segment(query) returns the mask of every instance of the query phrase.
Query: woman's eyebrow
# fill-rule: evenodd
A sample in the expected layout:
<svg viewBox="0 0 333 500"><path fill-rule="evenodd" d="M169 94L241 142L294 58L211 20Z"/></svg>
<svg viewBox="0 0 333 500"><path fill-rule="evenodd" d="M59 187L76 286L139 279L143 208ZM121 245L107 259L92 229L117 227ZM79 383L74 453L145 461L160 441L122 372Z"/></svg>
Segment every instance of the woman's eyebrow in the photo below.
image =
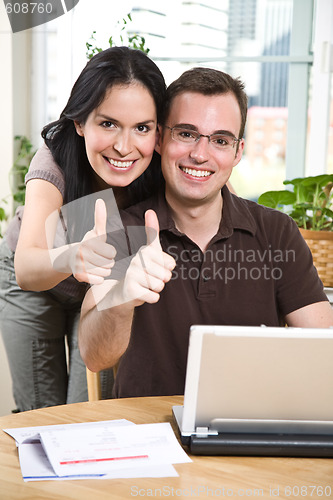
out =
<svg viewBox="0 0 333 500"><path fill-rule="evenodd" d="M156 123L156 120L152 119L147 119L149 120L146 120L138 122L136 123L139 124L145 125L147 124L154 123L152 124Z"/></svg>
<svg viewBox="0 0 333 500"><path fill-rule="evenodd" d="M113 122L118 123L118 120L115 119L111 117L104 114L98 113L97 115L96 113L96 118L100 119L104 119L104 120Z"/></svg>
<svg viewBox="0 0 333 500"><path fill-rule="evenodd" d="M97 120L98 119L101 119L112 122L118 124L119 122L120 121L116 119L111 117L100 113L96 115ZM156 123L156 120L152 119L148 119L146 120L140 121L135 124L138 125L144 125L152 123Z"/></svg>

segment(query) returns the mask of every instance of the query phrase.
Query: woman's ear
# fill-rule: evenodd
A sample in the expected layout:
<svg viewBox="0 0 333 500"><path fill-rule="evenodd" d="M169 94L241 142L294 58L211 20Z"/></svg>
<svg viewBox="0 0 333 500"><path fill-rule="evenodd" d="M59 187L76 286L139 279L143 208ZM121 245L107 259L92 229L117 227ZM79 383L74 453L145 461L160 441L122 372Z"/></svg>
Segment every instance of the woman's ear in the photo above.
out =
<svg viewBox="0 0 333 500"><path fill-rule="evenodd" d="M84 131L82 126L79 122L75 121L74 120L74 124L77 134L83 137L84 137Z"/></svg>
<svg viewBox="0 0 333 500"><path fill-rule="evenodd" d="M156 137L155 150L160 154L161 147L162 129L161 125L158 125L157 128Z"/></svg>

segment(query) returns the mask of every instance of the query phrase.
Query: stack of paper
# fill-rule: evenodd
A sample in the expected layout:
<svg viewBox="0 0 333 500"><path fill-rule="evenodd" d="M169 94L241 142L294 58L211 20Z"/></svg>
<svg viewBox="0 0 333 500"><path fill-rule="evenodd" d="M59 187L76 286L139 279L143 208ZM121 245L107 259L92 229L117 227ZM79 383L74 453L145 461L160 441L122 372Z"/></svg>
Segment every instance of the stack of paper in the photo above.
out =
<svg viewBox="0 0 333 500"><path fill-rule="evenodd" d="M14 438L18 447L22 476L25 481L44 480L55 480L93 478L127 478L150 477L169 477L178 475L172 464L192 462L179 444L169 423L164 423L136 425L124 419L116 420L86 423L9 429L3 430Z"/></svg>

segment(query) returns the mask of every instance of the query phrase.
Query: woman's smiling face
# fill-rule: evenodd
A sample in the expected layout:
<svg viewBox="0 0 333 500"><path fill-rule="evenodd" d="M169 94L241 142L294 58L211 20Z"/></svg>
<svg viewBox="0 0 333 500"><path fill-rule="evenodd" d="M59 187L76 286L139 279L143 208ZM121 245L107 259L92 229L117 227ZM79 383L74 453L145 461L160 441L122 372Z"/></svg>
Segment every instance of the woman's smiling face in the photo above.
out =
<svg viewBox="0 0 333 500"><path fill-rule="evenodd" d="M151 160L157 140L157 117L154 99L146 88L139 83L134 82L128 85L115 85L107 92L101 105L90 114L84 124L75 123L77 133L84 138L87 155L89 161L93 169L102 182L100 182L101 187L123 187L128 185L141 175L147 168Z"/></svg>

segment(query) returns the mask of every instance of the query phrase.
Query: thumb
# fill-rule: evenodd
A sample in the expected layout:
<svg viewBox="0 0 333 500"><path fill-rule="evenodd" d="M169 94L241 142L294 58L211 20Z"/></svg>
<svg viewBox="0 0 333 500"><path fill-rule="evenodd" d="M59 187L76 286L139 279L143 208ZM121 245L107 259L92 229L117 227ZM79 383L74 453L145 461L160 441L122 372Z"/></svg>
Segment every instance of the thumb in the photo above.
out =
<svg viewBox="0 0 333 500"><path fill-rule="evenodd" d="M151 245L158 249L162 249L161 248L159 237L159 222L156 213L152 210L147 210L145 214L145 227L147 239L147 245Z"/></svg>
<svg viewBox="0 0 333 500"><path fill-rule="evenodd" d="M95 204L94 221L94 230L97 234L99 236L106 235L106 234L107 212L106 207L104 200L100 199L97 199Z"/></svg>

